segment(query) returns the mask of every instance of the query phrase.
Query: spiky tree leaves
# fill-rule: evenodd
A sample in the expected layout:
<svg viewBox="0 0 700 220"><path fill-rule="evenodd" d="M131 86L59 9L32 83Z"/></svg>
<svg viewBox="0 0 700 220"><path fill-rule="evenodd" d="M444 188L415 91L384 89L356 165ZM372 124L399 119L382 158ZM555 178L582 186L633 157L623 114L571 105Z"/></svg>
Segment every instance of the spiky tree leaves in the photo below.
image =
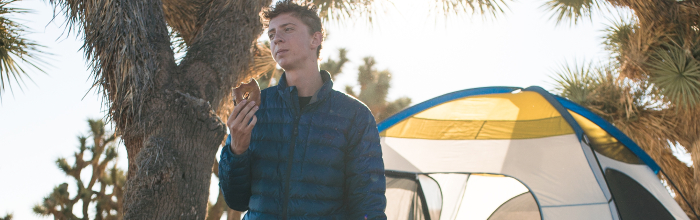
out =
<svg viewBox="0 0 700 220"><path fill-rule="evenodd" d="M557 76L553 78L555 82L555 90L558 94L579 104L586 107L590 110L609 121L624 119L624 121L633 121L637 119L638 110L646 108L648 103L637 103L644 94L644 89L631 87L618 78L614 68L610 66L596 66L591 62L579 66L576 63L572 69L570 64L565 65L557 72Z"/></svg>
<svg viewBox="0 0 700 220"><path fill-rule="evenodd" d="M668 98L670 101L679 106L685 108L695 107L696 103L700 100L700 62L690 54L688 54L680 48L671 45L668 49L662 49L657 51L649 62L651 72L649 80L659 87L661 94Z"/></svg>
<svg viewBox="0 0 700 220"><path fill-rule="evenodd" d="M592 19L592 12L595 10L600 8L599 0L548 0L543 6L553 13L550 18L556 20L557 24L568 21L572 24L577 24L581 19L585 18Z"/></svg>
<svg viewBox="0 0 700 220"><path fill-rule="evenodd" d="M626 53L625 52L629 51L628 45L630 44L630 36L634 34L635 30L639 28L635 20L628 20L620 19L618 20L614 20L612 24L608 26L605 30L607 34L603 37L604 41L605 49L610 52L615 59L622 64L621 56Z"/></svg>
<svg viewBox="0 0 700 220"><path fill-rule="evenodd" d="M319 7L319 16L325 21L343 21L359 17L366 18L372 23L374 17L378 14L377 11L382 9L376 5L383 2L372 0L295 0L298 2L311 2ZM430 0L433 6L430 10L435 13L448 14L453 14L470 13L495 16L503 12L507 7L508 0Z"/></svg>
<svg viewBox="0 0 700 220"><path fill-rule="evenodd" d="M556 76L551 78L555 81L556 86L555 90L559 95L582 105L588 105L590 93L594 91L594 87L598 85L596 82L596 77L592 75L601 73L592 67L593 63L587 63L580 66L577 64L565 64L561 66L560 70L556 72Z"/></svg>
<svg viewBox="0 0 700 220"><path fill-rule="evenodd" d="M40 66L46 63L40 58L47 53L42 51L42 46L22 36L27 34L26 26L13 20L8 16L10 15L31 12L25 9L10 7L11 4L20 0L0 0L0 99L5 92L6 88L12 91L13 80L21 89L25 79L31 80L30 76L26 73L27 67L43 72Z"/></svg>
<svg viewBox="0 0 700 220"><path fill-rule="evenodd" d="M431 2L434 2L433 12L447 15L448 14L453 14L457 15L463 13L470 13L479 14L485 16L496 16L504 11L507 7L507 0L436 0Z"/></svg>
<svg viewBox="0 0 700 220"><path fill-rule="evenodd" d="M300 0L296 2L310 2L316 5L319 9L319 16L325 21L331 20L336 21L349 19L355 16L362 17L367 17L371 22L372 16L374 13L373 8L374 0Z"/></svg>
<svg viewBox="0 0 700 220"><path fill-rule="evenodd" d="M117 135L107 135L104 128L105 124L102 120L88 120L92 142L88 145L88 137L82 136L78 137L80 145L73 158L74 164L70 166L65 158L59 158L56 163L59 169L76 181L77 191L72 198L68 188L68 183L63 183L55 187L52 192L33 208L34 213L43 216L52 216L56 219L90 219L89 212L90 206L94 205L95 214L93 219L115 220L123 219L123 189L126 179L124 172L117 168L114 159L118 156L114 143ZM80 208L83 217L79 218L73 213L75 207L79 202L83 205ZM87 181L80 176L83 171L91 172ZM90 159L84 160L87 155ZM111 168L106 168L111 164Z"/></svg>

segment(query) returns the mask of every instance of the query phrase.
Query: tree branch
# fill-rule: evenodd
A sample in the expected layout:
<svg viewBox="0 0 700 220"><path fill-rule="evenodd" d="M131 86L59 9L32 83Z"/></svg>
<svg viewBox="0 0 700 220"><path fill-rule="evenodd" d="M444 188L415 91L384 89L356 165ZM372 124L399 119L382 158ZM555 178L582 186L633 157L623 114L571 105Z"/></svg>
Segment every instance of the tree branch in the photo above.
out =
<svg viewBox="0 0 700 220"><path fill-rule="evenodd" d="M243 80L251 78L252 74L248 69L252 60L252 46L263 30L262 23L259 18L259 12L271 3L271 0L237 0L214 0L206 10L205 20L201 30L197 35L181 64L182 71L186 72L185 76L190 80L193 76L188 74L197 74L197 78L202 78L199 82L200 94L191 93L210 102L216 111L222 104L221 100L229 94L232 86Z"/></svg>
<svg viewBox="0 0 700 220"><path fill-rule="evenodd" d="M157 74L175 66L173 55L162 9L162 4L160 0L141 1L121 0L49 0L52 4L62 8L70 23L78 26L83 32L84 44L82 48L91 64L95 85L100 85L105 97L109 100L111 116L115 119L119 127L124 128L124 123L132 119L140 107L152 86Z"/></svg>
<svg viewBox="0 0 700 220"><path fill-rule="evenodd" d="M206 0L163 0L163 11L167 22L175 31L179 32L181 36L187 45L191 45L193 39L201 28L202 22L203 10L210 1Z"/></svg>

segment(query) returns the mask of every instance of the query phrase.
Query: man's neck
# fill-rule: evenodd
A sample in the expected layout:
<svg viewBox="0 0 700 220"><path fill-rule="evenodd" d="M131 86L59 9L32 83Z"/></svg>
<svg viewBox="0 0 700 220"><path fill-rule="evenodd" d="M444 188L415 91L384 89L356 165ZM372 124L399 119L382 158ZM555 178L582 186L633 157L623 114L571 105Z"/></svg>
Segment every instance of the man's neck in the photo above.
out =
<svg viewBox="0 0 700 220"><path fill-rule="evenodd" d="M322 87L323 83L318 67L314 65L314 68L305 69L301 69L285 70L287 83L290 86L296 86L299 97L307 97L312 96Z"/></svg>

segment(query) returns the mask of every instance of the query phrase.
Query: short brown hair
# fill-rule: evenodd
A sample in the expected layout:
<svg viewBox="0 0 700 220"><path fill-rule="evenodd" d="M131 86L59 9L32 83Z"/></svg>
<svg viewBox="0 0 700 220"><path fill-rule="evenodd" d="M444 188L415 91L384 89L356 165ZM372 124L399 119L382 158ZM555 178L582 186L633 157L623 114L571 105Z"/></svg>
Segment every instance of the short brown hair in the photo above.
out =
<svg viewBox="0 0 700 220"><path fill-rule="evenodd" d="M320 18L317 13L317 7L312 3L306 1L300 5L291 0L281 0L283 1L278 1L275 5L263 11L263 18L266 24L272 19L284 13L291 13L291 15L301 20L309 29L309 34L312 35L316 32L320 32L325 38L325 32ZM317 58L320 57L320 52L323 45L319 45L317 49Z"/></svg>

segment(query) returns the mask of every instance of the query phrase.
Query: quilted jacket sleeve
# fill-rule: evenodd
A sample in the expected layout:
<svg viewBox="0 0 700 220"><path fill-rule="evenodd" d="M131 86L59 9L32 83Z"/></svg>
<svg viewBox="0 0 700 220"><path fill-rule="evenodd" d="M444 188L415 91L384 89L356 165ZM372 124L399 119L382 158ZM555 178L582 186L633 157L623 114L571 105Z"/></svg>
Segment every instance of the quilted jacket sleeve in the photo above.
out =
<svg viewBox="0 0 700 220"><path fill-rule="evenodd" d="M223 193L225 201L230 208L239 211L244 211L248 210L248 206L251 195L251 187L250 154L250 150L245 151L243 154L237 155L230 151L231 136L229 135L222 150L219 165L219 186Z"/></svg>
<svg viewBox="0 0 700 220"><path fill-rule="evenodd" d="M385 195L386 187L386 182L384 174L384 167L379 136L375 121L369 110L361 111L361 115L358 115L355 120L356 125L351 135L349 150L346 156L346 189L347 195L346 202L349 219L385 219L387 218L384 212L386 205L386 199Z"/></svg>

